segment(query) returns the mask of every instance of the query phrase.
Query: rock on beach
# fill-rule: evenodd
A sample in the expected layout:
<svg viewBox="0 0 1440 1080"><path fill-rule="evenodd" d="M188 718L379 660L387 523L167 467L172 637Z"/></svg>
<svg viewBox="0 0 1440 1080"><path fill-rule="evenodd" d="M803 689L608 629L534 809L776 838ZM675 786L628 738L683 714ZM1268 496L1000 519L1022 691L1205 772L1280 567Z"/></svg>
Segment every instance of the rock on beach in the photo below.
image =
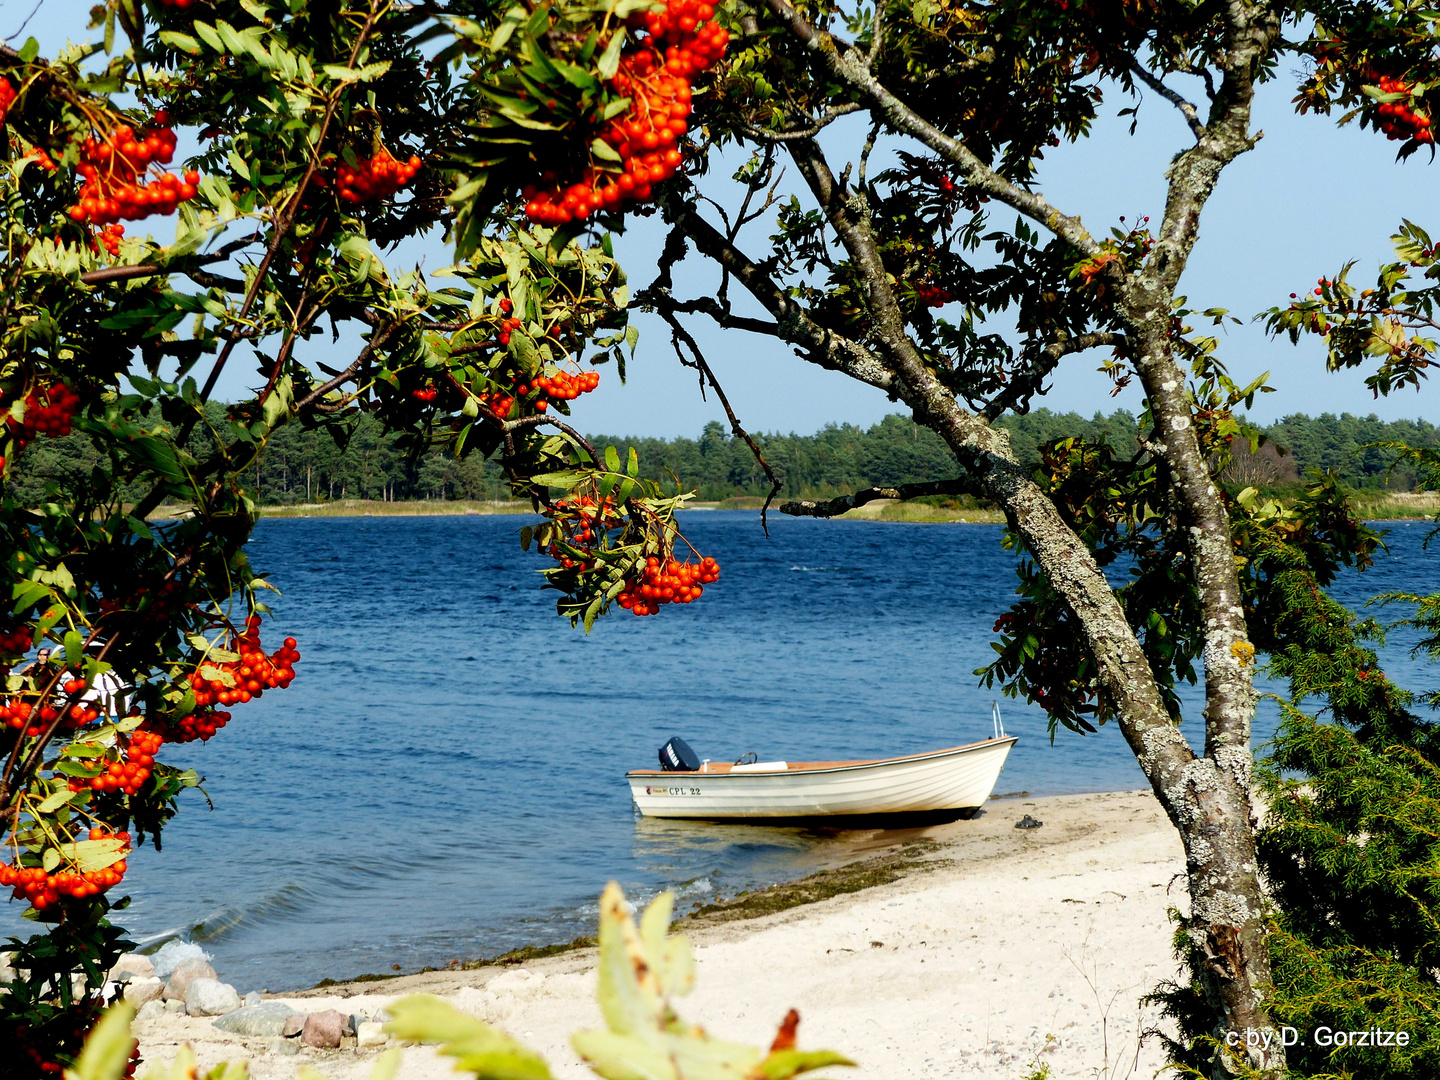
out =
<svg viewBox="0 0 1440 1080"><path fill-rule="evenodd" d="M214 978L196 977L190 981L185 992L185 1011L191 1016L221 1016L241 1009L241 1000L235 988Z"/></svg>
<svg viewBox="0 0 1440 1080"><path fill-rule="evenodd" d="M188 986L197 978L218 979L217 973L206 960L195 958L181 960L170 976L163 994L165 1000L185 1001Z"/></svg>
<svg viewBox="0 0 1440 1080"><path fill-rule="evenodd" d="M245 1006L221 1016L213 1022L217 1029L234 1034L249 1036L282 1036L291 1017L299 1017L303 1025L303 1015L284 1003L278 1002L265 1002L258 1004Z"/></svg>
<svg viewBox="0 0 1440 1080"><path fill-rule="evenodd" d="M344 1035L352 1034L349 1018L336 1010L331 1009L309 1014L304 1021L301 1037L305 1045L317 1048L338 1048Z"/></svg>

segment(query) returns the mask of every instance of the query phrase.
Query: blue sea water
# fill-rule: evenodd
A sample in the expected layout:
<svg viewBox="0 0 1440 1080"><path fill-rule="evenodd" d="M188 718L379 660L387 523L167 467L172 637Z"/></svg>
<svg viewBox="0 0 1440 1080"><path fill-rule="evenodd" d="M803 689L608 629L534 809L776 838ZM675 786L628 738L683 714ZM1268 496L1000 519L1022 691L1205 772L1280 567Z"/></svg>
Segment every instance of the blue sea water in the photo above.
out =
<svg viewBox="0 0 1440 1080"><path fill-rule="evenodd" d="M117 918L142 942L180 934L204 944L222 977L245 990L299 988L321 979L442 964L590 933L599 889L613 877L639 898L671 886L685 903L801 875L845 860L869 834L642 821L633 813L623 772L654 763L657 746L679 733L703 756L724 760L746 751L793 760L888 756L971 741L989 735L991 698L971 672L991 659L992 624L1014 596L1014 556L999 547L1000 527L773 519L767 540L753 512L685 513L686 536L722 562L723 578L698 603L639 620L622 611L587 636L560 620L536 573L540 560L519 550L517 517L265 519L256 530L251 559L281 592L265 631L267 648L293 634L303 655L293 686L236 709L234 722L209 743L165 747L162 760L201 771L207 796L189 791L160 852L139 851L125 882L134 904ZM1143 787L1145 782L1117 730L1050 740L1040 711L1002 700L1006 727L1020 736L996 792L1061 793ZM1422 547L1428 524L1392 525L1389 548L1369 573L1345 575L1336 596L1352 606L1388 589L1440 590L1435 560ZM1397 634L1385 651L1386 666L1401 684L1424 689L1440 677L1406 652L1413 639ZM27 930L13 906L0 912L0 933ZM1262 708L1256 741L1267 737L1275 711Z"/></svg>

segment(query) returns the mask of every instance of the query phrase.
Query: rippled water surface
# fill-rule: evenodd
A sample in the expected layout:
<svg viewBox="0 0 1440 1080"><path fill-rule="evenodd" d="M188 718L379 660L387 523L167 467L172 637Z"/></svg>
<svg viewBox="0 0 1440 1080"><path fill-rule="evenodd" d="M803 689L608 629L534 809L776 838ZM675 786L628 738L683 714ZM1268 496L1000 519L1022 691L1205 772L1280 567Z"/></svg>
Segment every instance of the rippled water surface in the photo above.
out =
<svg viewBox="0 0 1440 1080"><path fill-rule="evenodd" d="M141 851L126 882L135 903L119 917L138 941L187 934L213 952L220 975L243 989L309 986L319 979L444 963L589 933L598 891L613 876L635 896L674 886L686 901L791 877L844 860L858 839L786 829L648 822L634 816L623 772L651 764L666 737L681 733L702 756L823 759L885 756L937 748L988 736L990 699L971 672L991 658L991 626L1013 596L1013 556L999 548L1000 527L773 520L767 541L753 513L691 512L683 525L699 549L720 559L724 576L698 603L640 620L621 612L586 637L558 618L534 571L540 563L518 549L519 517L268 519L258 526L251 557L281 591L265 640L295 635L303 655L293 687L236 710L236 720L210 743L165 748L165 760L202 771L215 810L190 791L158 854ZM1021 736L996 790L1052 793L1137 788L1145 783L1117 731L1047 740L1043 714L1012 702L1002 705L1010 732ZM1440 589L1434 558L1421 550L1428 525L1397 524L1374 571L1342 580L1337 595L1351 605L1391 588ZM1394 639L1386 663L1402 684L1424 687L1434 677ZM0 914L0 932L26 929L12 908Z"/></svg>

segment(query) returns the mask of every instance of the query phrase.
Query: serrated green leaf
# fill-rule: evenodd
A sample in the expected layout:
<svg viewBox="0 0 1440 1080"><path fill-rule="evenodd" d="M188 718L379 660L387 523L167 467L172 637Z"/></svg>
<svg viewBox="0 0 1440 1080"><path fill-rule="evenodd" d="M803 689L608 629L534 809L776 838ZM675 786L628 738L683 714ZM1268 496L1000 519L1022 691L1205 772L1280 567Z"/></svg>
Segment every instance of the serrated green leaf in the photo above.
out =
<svg viewBox="0 0 1440 1080"><path fill-rule="evenodd" d="M392 1016L384 1030L400 1039L437 1046L441 1054L455 1059L457 1069L474 1073L478 1080L550 1080L551 1074L544 1060L526 1047L483 1021L463 1013L438 998L426 995L417 995L401 999L387 1007Z"/></svg>
<svg viewBox="0 0 1440 1080"><path fill-rule="evenodd" d="M192 24L197 37L217 53L224 53L226 48L220 36L212 26L198 20Z"/></svg>
<svg viewBox="0 0 1440 1080"><path fill-rule="evenodd" d="M601 78L606 81L612 80L618 71L621 53L627 35L623 26L614 32L599 60L597 66L597 70Z"/></svg>

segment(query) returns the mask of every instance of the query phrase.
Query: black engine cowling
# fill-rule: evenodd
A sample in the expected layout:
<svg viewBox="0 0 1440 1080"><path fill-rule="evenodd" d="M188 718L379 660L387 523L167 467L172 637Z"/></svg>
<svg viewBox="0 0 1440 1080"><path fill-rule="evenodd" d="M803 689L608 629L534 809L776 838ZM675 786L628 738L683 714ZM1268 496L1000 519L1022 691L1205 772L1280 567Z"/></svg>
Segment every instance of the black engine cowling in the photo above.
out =
<svg viewBox="0 0 1440 1080"><path fill-rule="evenodd" d="M701 760L682 738L674 736L658 752L660 766L663 771L693 772L701 769Z"/></svg>

